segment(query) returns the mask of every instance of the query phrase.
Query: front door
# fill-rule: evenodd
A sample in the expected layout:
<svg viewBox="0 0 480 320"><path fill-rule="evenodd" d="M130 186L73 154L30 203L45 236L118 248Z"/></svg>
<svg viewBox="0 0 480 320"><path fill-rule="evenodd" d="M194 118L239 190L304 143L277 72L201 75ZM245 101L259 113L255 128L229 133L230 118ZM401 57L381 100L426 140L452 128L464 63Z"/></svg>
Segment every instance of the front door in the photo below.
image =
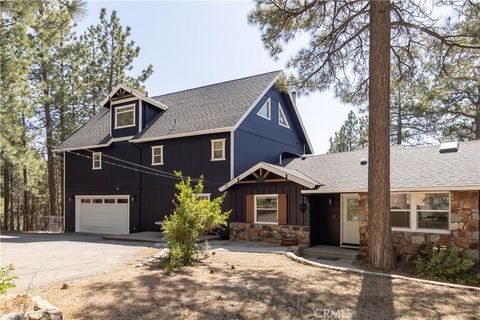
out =
<svg viewBox="0 0 480 320"><path fill-rule="evenodd" d="M359 221L364 220L363 216L359 212L359 198L357 194L343 194L342 197L342 245L350 245L359 246Z"/></svg>
<svg viewBox="0 0 480 320"><path fill-rule="evenodd" d="M317 194L309 196L310 208L310 246L321 245L339 246L340 242L340 194Z"/></svg>

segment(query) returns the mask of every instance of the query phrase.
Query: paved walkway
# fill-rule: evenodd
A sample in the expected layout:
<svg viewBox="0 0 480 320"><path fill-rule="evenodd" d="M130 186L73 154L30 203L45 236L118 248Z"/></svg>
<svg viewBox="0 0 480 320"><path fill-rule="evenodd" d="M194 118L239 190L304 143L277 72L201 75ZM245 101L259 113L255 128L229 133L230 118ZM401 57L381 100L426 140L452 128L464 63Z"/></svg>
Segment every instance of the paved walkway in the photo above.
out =
<svg viewBox="0 0 480 320"><path fill-rule="evenodd" d="M0 235L0 264L3 266L13 263L15 270L17 288L10 290L14 292L23 292L29 288L34 288L51 283L67 281L73 279L92 275L109 271L118 266L129 262L144 249L152 245L151 243L117 241L103 240L100 235L86 235L69 233L61 234L14 234Z"/></svg>

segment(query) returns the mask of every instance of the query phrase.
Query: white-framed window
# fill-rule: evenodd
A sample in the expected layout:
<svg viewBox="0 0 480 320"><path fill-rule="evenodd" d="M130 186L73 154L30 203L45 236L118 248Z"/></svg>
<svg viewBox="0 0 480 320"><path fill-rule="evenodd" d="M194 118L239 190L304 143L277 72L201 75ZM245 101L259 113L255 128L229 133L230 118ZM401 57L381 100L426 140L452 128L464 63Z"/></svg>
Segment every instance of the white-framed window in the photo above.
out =
<svg viewBox="0 0 480 320"><path fill-rule="evenodd" d="M278 124L284 127L289 128L290 128L289 125L288 121L286 117L283 109L281 104L279 102L278 105Z"/></svg>
<svg viewBox="0 0 480 320"><path fill-rule="evenodd" d="M198 195L197 193L197 198L202 199L206 199L210 200L211 193L199 193Z"/></svg>
<svg viewBox="0 0 480 320"><path fill-rule="evenodd" d="M213 139L215 140L211 140L211 161L217 161L226 160L225 153L225 143L226 139Z"/></svg>
<svg viewBox="0 0 480 320"><path fill-rule="evenodd" d="M269 97L257 114L259 116L264 118L268 120L271 120L271 100Z"/></svg>
<svg viewBox="0 0 480 320"><path fill-rule="evenodd" d="M114 108L115 112L115 124L114 128L117 129L132 127L136 125L135 120L135 104L134 104L129 105L116 107Z"/></svg>
<svg viewBox="0 0 480 320"><path fill-rule="evenodd" d="M414 231L432 233L448 233L450 228L450 192L411 192L409 193L392 193L390 202L391 204L391 218L392 230L397 231Z"/></svg>
<svg viewBox="0 0 480 320"><path fill-rule="evenodd" d="M162 165L164 164L163 159L163 145L159 145L161 146L153 146L151 147L152 155L152 165Z"/></svg>
<svg viewBox="0 0 480 320"><path fill-rule="evenodd" d="M97 153L92 153L92 169L95 170L102 169L102 153L100 152L95 152Z"/></svg>
<svg viewBox="0 0 480 320"><path fill-rule="evenodd" d="M263 195L254 195L254 222L258 224L278 224L278 194L267 194Z"/></svg>

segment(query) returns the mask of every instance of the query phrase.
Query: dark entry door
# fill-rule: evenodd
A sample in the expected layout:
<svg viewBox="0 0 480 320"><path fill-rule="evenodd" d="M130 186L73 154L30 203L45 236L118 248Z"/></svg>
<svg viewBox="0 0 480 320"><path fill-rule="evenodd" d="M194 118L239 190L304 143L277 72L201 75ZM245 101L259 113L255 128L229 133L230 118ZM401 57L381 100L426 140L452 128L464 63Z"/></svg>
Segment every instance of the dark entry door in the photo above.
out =
<svg viewBox="0 0 480 320"><path fill-rule="evenodd" d="M323 194L321 195L310 195L310 238L311 246L318 245L328 245L339 246L340 242L340 194Z"/></svg>

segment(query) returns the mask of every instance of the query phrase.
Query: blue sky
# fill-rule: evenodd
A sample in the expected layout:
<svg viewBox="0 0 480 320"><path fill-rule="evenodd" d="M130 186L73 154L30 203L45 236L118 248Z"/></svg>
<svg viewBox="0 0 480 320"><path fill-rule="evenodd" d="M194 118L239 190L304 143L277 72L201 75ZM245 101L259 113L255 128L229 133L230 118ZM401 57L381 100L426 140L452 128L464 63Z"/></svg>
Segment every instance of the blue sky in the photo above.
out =
<svg viewBox="0 0 480 320"><path fill-rule="evenodd" d="M260 33L256 26L248 25L247 14L253 7L252 2L209 1L183 2L137 1L93 1L87 3L87 14L78 24L79 33L90 25L98 23L98 16L101 8L105 7L109 12L116 9L122 24L132 27L132 38L141 49L140 54L133 67L138 71L151 63L154 67L154 74L145 84L150 96L176 91L279 69L285 69L286 60L299 48L291 45L277 62L271 58L260 40ZM307 97L301 97L296 101L316 154L327 152L329 145L328 140L340 127L352 106L342 104L331 92L314 93Z"/></svg>

